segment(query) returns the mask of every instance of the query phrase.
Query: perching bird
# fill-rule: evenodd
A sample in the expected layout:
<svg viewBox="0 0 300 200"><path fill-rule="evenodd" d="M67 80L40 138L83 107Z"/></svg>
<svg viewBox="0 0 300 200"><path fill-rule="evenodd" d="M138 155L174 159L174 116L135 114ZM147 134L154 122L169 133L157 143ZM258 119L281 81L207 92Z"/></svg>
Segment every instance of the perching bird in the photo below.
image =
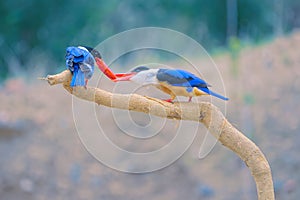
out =
<svg viewBox="0 0 300 200"><path fill-rule="evenodd" d="M96 50L90 47L82 46L80 46L76 47L72 46L66 49L66 57L65 55L67 69L68 68L73 74L72 79L70 85L72 87L78 86L82 86L86 87L88 81L92 76L94 72L94 68L95 62L96 61L98 68L107 76L112 80L116 79L116 77L114 73L110 70L102 60L100 53Z"/></svg>
<svg viewBox="0 0 300 200"><path fill-rule="evenodd" d="M187 71L179 69L151 69L145 66L139 66L128 73L122 74L115 74L118 78L114 81L132 81L144 85L153 85L167 94L171 95L171 98L165 101L172 102L176 96L184 96L189 97L189 102L191 101L192 97L196 96L207 95L211 95L219 98L223 100L227 100L229 99L212 91L208 89L209 85L203 80L195 75Z"/></svg>

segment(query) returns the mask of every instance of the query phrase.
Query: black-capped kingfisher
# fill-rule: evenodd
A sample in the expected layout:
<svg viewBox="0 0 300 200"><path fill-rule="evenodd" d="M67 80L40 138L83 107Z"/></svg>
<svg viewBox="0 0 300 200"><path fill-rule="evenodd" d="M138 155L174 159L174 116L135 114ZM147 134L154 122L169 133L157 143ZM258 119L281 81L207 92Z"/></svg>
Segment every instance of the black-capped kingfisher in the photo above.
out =
<svg viewBox="0 0 300 200"><path fill-rule="evenodd" d="M197 96L206 95L210 95L214 96L223 100L228 100L228 98L216 93L212 91L208 88L210 85L200 78L193 74L187 71L179 69L152 69L148 67L144 66L139 66L128 73L122 74L114 74L118 77L113 81L131 81L143 85L153 85L162 91L170 95L172 97L165 101L171 102L178 96L184 96L189 97L189 102L191 101L192 97Z"/></svg>

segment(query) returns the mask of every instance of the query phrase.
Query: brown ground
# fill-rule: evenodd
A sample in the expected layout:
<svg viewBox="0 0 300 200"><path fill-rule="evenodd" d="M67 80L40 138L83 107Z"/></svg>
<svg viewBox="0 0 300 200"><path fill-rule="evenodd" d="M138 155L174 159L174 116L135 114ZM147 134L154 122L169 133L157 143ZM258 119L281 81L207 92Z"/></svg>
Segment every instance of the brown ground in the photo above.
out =
<svg viewBox="0 0 300 200"><path fill-rule="evenodd" d="M0 178L0 199L123 199L170 199L179 200L186 199L190 200L197 199L256 199L255 185L250 174L247 169L237 156L218 143L206 159L197 160L199 148L206 130L201 126L196 139L191 147L180 159L170 166L161 170L151 173L139 175L122 173L109 168L100 163L88 153L78 137L72 116L72 100L70 95L59 86L49 87L46 83L33 81L29 85L22 79L9 79L0 89L0 161L1 165ZM232 62L229 55L223 54L214 58L223 77L226 88L226 93L230 100L227 105L227 116L231 122L259 145L270 162L273 172L277 199L299 199L300 191L296 190L300 182L300 158L298 153L300 149L300 139L299 135L300 127L300 69L300 33L295 33L287 37L276 39L271 43L255 47L248 47L243 49L237 62L239 67L238 76L233 76L232 71ZM146 150L155 149L171 139L174 135L173 130L178 125L171 120L167 122L168 127L164 129L164 134L152 142L143 141L141 146L128 139L123 140L122 133L114 123L110 109L101 107L100 117L106 115L100 119L111 132L111 138L125 148L132 150ZM204 71L205 77L216 91L223 91L219 83L215 84L214 74L210 70ZM139 124L143 124L147 117L136 114L132 114L133 119ZM101 87L111 88L113 84L107 81ZM199 61L199 66L203 66L206 61ZM217 105L222 107L222 102L216 101ZM88 120L90 116L83 116Z"/></svg>

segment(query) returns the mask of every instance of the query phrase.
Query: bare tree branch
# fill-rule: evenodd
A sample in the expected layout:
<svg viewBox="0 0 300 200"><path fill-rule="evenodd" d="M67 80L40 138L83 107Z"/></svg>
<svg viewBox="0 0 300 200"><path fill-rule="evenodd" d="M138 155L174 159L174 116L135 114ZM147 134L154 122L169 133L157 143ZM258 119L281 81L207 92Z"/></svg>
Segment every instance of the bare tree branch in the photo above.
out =
<svg viewBox="0 0 300 200"><path fill-rule="evenodd" d="M46 79L50 85L63 84L63 86L68 92L77 97L89 101L94 102L100 105L139 112L149 113L161 117L179 120L189 120L203 123L212 135L217 138L219 142L237 154L246 164L250 170L253 177L256 183L258 198L260 200L271 200L275 199L271 170L267 160L259 148L250 140L230 124L217 107L208 102L192 103L193 102L170 103L157 99L134 94L114 94L97 88L89 87L87 89L80 87L71 88L70 83L72 76L70 72L67 70L55 75L48 75Z"/></svg>

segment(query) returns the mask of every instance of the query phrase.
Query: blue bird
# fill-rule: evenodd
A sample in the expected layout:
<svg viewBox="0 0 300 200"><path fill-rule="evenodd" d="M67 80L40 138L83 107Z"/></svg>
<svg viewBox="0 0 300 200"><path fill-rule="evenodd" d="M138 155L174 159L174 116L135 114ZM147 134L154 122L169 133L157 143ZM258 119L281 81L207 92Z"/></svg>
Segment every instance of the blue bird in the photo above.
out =
<svg viewBox="0 0 300 200"><path fill-rule="evenodd" d="M93 55L91 53L93 49L88 47L88 48L80 46L76 47L70 46L72 47L68 47L67 46L65 60L66 58L66 66L72 73L73 74L72 79L70 85L72 87L78 86L82 86L86 87L88 81L92 76L94 72L94 65L95 63ZM101 58L100 54L99 55Z"/></svg>
<svg viewBox="0 0 300 200"><path fill-rule="evenodd" d="M73 74L72 79L70 85L72 87L79 86L83 86L86 88L88 81L92 76L94 72L94 68L95 62L100 70L109 78L113 80L117 78L113 72L107 66L102 59L101 54L95 49L90 47L84 46L80 46L76 47L72 46L66 49L66 57L65 55L66 62L66 66L72 73Z"/></svg>
<svg viewBox="0 0 300 200"><path fill-rule="evenodd" d="M144 85L153 85L162 91L170 95L172 97L165 101L171 102L178 96L184 96L189 97L189 102L191 101L192 97L197 96L206 95L210 95L214 96L223 100L228 100L228 98L214 92L209 89L209 85L203 80L195 75L187 71L179 69L151 69L145 66L139 66L128 73L122 74L115 74L117 78L115 81L132 81Z"/></svg>

